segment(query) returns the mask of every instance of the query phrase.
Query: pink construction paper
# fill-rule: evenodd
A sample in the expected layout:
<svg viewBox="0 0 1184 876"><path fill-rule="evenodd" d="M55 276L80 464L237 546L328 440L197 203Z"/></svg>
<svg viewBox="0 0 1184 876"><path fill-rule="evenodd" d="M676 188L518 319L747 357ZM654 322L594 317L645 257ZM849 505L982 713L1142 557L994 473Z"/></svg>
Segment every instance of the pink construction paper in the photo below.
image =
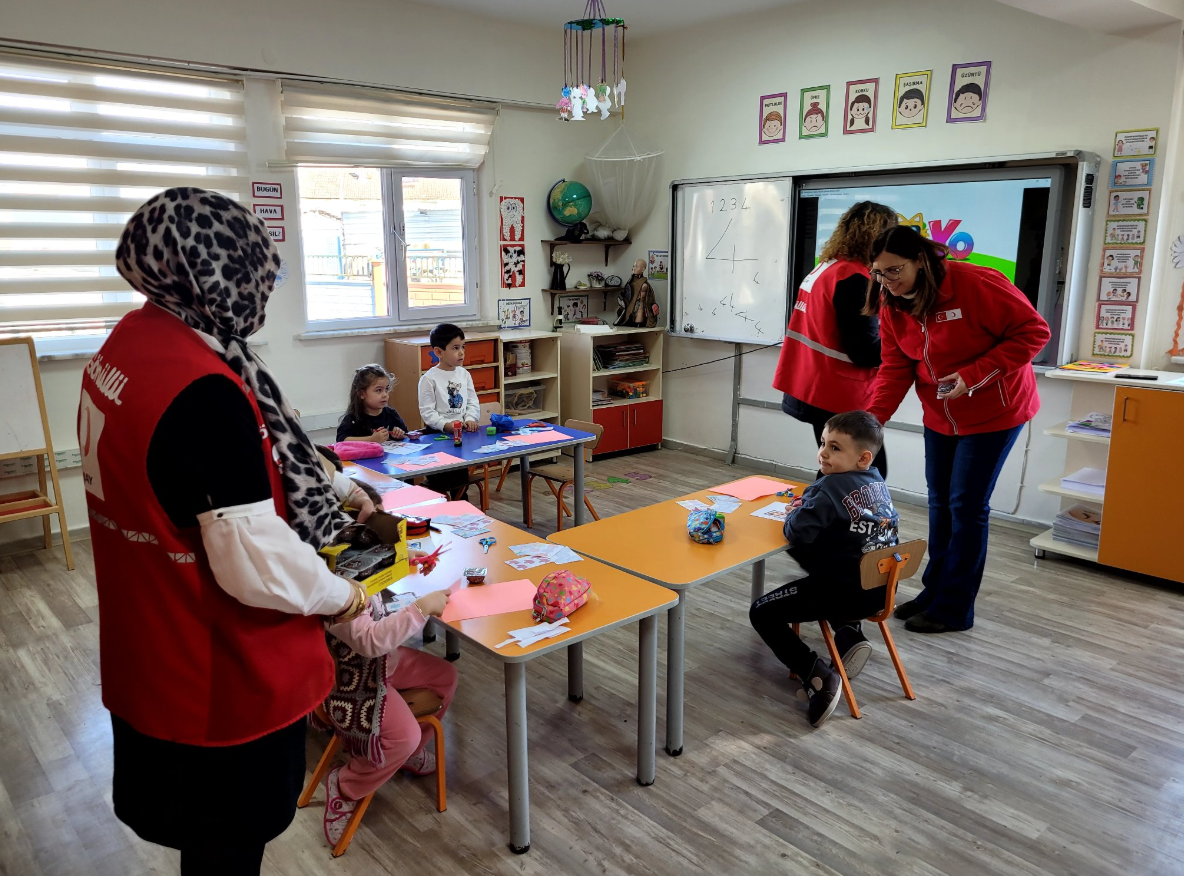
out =
<svg viewBox="0 0 1184 876"><path fill-rule="evenodd" d="M444 495L421 486L410 485L400 489L388 491L382 496L384 509L389 510L444 499Z"/></svg>
<svg viewBox="0 0 1184 876"><path fill-rule="evenodd" d="M463 463L464 460L447 453L440 452L430 455L435 458L429 463L428 456L418 457L419 461L411 462L396 463L395 467L405 471L414 471L425 468L448 464L459 463Z"/></svg>
<svg viewBox="0 0 1184 876"><path fill-rule="evenodd" d="M789 484L757 476L752 476L712 488L709 492L727 494L745 501L751 501L778 493L790 488Z"/></svg>
<svg viewBox="0 0 1184 876"><path fill-rule="evenodd" d="M549 443L562 440L566 437L554 430L550 430L543 432L530 433L523 435L513 435L503 439L509 443L527 445L545 443Z"/></svg>
<svg viewBox="0 0 1184 876"><path fill-rule="evenodd" d="M491 584L468 586L453 591L441 619L449 623L527 609L532 607L537 585L526 579Z"/></svg>
<svg viewBox="0 0 1184 876"><path fill-rule="evenodd" d="M481 509L466 501L453 501L444 503L424 504L403 506L399 508L399 513L406 516L425 517L430 518L434 517L459 516L466 514L475 514L485 516Z"/></svg>

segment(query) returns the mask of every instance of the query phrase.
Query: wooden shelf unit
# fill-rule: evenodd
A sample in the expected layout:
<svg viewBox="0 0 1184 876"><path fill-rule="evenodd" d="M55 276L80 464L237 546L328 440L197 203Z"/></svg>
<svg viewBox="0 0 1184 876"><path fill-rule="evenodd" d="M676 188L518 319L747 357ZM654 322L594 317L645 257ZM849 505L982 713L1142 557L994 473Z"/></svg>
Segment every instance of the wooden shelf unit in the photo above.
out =
<svg viewBox="0 0 1184 876"><path fill-rule="evenodd" d="M498 403L504 412L519 418L529 417L540 420L557 420L561 409L559 336L552 332L521 330L507 330L500 332L466 333L466 369L470 372L478 391L478 399L481 404ZM421 375L432 367L428 335L387 338L385 342L385 363L387 370L395 375L396 382L391 395L391 405L398 411L410 428L423 428L418 406L418 386ZM506 391L528 385L533 380L542 386L540 405L537 411L521 412L506 411ZM532 349L532 373L507 376L505 365L505 344L516 341L530 341ZM474 352L474 361L470 361L469 350Z"/></svg>
<svg viewBox="0 0 1184 876"><path fill-rule="evenodd" d="M612 240L599 240L589 239L577 241L572 241L551 239L543 239L542 244L548 248L547 263L549 267L552 263L552 257L556 249L574 246L602 246L604 250L604 263L606 268L609 264L611 249L618 247L626 247L631 245L631 240L627 239L622 241Z"/></svg>
<svg viewBox="0 0 1184 876"><path fill-rule="evenodd" d="M662 358L664 329L618 328L609 333L593 334L564 330L561 335L563 418L598 423L605 430L595 455L660 445L662 438ZM643 344L650 360L645 366L606 370L593 370L593 348L633 341ZM619 399L608 405L593 408L592 390L607 390L609 377L643 375L649 384L647 397L639 399Z"/></svg>

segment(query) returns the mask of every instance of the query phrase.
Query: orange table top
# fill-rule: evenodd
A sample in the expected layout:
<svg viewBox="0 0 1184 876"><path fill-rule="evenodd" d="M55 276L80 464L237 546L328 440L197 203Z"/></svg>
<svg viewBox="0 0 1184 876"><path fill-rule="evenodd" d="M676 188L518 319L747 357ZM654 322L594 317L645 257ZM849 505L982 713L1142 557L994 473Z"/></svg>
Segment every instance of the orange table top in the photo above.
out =
<svg viewBox="0 0 1184 876"><path fill-rule="evenodd" d="M686 530L688 510L676 503L688 499L706 500L706 496L719 494L708 489L589 523L549 536L549 541L568 546L582 554L676 590L686 589L783 551L787 546L780 522L750 515L772 502L785 500L773 495L741 503L737 510L727 515L723 541L714 545L703 545L691 541ZM768 478L786 483L799 497L807 485L778 478Z"/></svg>
<svg viewBox="0 0 1184 876"><path fill-rule="evenodd" d="M507 639L509 631L534 625L530 609L450 623L435 622L455 632L503 662L521 662L659 612L674 605L678 598L669 590L592 559L586 559L570 564L546 564L522 572L508 566L505 561L516 557L508 548L518 545L539 542L541 538L491 518L489 535L498 540L485 555L479 542L484 535L466 539L450 535L446 526L443 532L430 534L434 545L449 544L430 576L422 578L416 572L394 584L394 590L418 590L427 583L468 585L463 574L465 568L484 567L488 569L486 584L527 579L537 584L549 573L565 568L590 581L592 587L588 602L569 617L570 632L523 648L516 643L494 647Z"/></svg>

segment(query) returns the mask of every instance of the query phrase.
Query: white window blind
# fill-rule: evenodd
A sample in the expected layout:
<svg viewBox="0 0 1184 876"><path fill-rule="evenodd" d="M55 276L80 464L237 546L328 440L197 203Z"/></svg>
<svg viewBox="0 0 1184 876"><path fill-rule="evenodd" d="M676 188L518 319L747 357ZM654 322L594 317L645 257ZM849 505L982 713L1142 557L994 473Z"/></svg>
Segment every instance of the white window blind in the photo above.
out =
<svg viewBox="0 0 1184 876"><path fill-rule="evenodd" d="M33 334L40 339L104 333L117 318L143 302L116 272L113 254L127 219L145 200L163 189L181 185L200 186L240 200L249 192L242 82L0 55L0 334Z"/></svg>
<svg viewBox="0 0 1184 876"><path fill-rule="evenodd" d="M282 83L284 125L287 155L285 162L268 162L273 166L284 164L365 167L476 168L484 161L497 111L492 105L426 98L360 88L321 86L286 81Z"/></svg>

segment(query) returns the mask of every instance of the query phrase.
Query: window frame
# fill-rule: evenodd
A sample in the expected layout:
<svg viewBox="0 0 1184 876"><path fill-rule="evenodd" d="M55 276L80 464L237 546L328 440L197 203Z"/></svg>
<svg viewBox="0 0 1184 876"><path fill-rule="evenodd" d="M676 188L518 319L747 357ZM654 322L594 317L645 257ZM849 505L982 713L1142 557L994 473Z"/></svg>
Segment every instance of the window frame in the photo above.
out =
<svg viewBox="0 0 1184 876"><path fill-rule="evenodd" d="M443 321L478 318L480 304L479 222L476 192L477 170L470 168L418 168L388 167L358 164L379 171L382 185L383 237L386 261L387 295L387 316L312 321L308 318L310 289L305 271L305 243L303 225L299 226L299 251L306 333L353 331L433 324ZM411 307L408 283L406 233L403 209L402 183L403 177L461 179L461 240L465 262L464 303L433 307ZM295 174L298 210L301 201L299 174Z"/></svg>

